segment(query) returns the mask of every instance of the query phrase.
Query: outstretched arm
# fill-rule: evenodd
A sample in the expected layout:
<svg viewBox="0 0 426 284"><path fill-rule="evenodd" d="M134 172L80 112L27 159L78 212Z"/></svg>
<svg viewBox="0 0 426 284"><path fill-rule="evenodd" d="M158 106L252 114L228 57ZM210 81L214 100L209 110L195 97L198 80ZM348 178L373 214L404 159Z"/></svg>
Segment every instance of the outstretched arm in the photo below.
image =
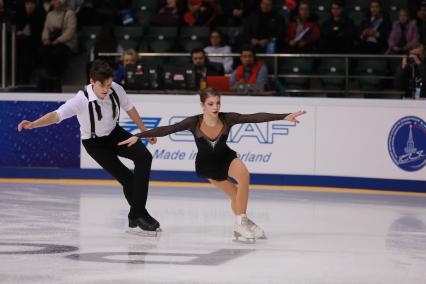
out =
<svg viewBox="0 0 426 284"><path fill-rule="evenodd" d="M143 132L147 130L138 112L135 107L134 107L127 111L128 116L133 120L141 132ZM150 144L155 144L157 141L156 137L148 137L148 140Z"/></svg>
<svg viewBox="0 0 426 284"><path fill-rule="evenodd" d="M49 112L43 116L38 119L34 121L23 120L18 124L17 129L18 131L22 131L24 129L31 129L51 125L56 123L60 121L59 116L57 112Z"/></svg>
<svg viewBox="0 0 426 284"><path fill-rule="evenodd" d="M277 120L286 120L298 123L300 122L296 119L297 117L306 113L306 111L297 111L299 112L281 114L265 113L244 114L234 113L230 113L226 114L228 120L231 125L235 124L246 123L259 123Z"/></svg>
<svg viewBox="0 0 426 284"><path fill-rule="evenodd" d="M159 127L146 131L136 134L128 139L120 142L119 141L118 145L128 145L128 147L132 146L135 143L142 137L146 138L147 137L162 137L170 134L189 129L192 127L195 122L196 117L190 117L185 119L178 123L172 125Z"/></svg>

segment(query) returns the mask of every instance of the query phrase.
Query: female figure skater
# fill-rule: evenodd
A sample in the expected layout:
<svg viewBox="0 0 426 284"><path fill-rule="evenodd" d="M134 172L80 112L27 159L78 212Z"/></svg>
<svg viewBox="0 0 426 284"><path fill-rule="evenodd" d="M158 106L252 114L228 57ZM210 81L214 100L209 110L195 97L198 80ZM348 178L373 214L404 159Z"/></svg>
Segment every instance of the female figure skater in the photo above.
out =
<svg viewBox="0 0 426 284"><path fill-rule="evenodd" d="M297 117L306 113L304 110L289 114L281 114L259 113L246 115L237 113L226 113L220 112L221 103L220 96L215 89L208 88L200 91L200 103L203 110L203 114L189 117L173 125L160 127L139 133L119 143L118 145L126 145L130 147L138 141L140 137L159 137L185 130L191 131L194 136L198 151L195 163L196 168L196 172L199 176L207 178L213 185L225 192L231 201L231 206L236 218L234 229L234 235L237 241L248 242L255 242L255 238L266 238L265 234L262 228L257 225L251 220L246 215L249 191L249 173L244 163L237 157L236 152L229 148L226 143L231 127L236 124L245 123L258 123L283 119L298 123ZM234 184L229 177L231 177L236 180L237 184Z"/></svg>

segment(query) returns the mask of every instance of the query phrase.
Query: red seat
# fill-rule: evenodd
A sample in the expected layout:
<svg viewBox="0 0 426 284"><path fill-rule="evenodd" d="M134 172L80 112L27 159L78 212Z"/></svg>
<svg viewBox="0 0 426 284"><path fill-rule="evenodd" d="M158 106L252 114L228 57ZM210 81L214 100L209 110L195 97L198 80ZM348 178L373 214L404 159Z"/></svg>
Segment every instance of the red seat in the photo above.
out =
<svg viewBox="0 0 426 284"><path fill-rule="evenodd" d="M230 78L226 76L207 76L207 87L213 88L220 92L230 92L231 90L230 81L229 83Z"/></svg>

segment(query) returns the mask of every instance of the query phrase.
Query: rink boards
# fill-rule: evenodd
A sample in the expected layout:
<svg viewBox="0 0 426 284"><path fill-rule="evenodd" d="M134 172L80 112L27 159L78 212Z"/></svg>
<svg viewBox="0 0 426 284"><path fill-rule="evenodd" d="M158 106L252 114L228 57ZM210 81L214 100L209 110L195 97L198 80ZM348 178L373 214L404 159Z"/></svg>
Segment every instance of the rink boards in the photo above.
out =
<svg viewBox="0 0 426 284"><path fill-rule="evenodd" d="M286 121L276 121L258 124L249 123L233 126L228 141L229 146L238 152L252 174L252 182L260 184L318 186L331 186L353 188L366 188L426 192L426 101L306 98L260 97L250 97L222 96L222 112L252 113L259 112L286 113L305 109L308 113L300 118L301 123L297 124ZM73 178L109 178L87 154L81 145L77 120L71 119L55 126L18 133L15 129L18 122L24 118L32 120L46 112L54 110L74 94L30 94L2 93L0 97L0 117L3 128L2 146L0 152L0 177ZM202 181L193 174L196 149L191 133L186 131L159 138L157 145L146 145L154 157L152 179L162 181ZM201 112L198 96L154 95L130 95L148 128L172 124ZM137 133L136 126L131 122L126 113L121 111L120 125L131 132ZM123 162L131 166L129 161Z"/></svg>

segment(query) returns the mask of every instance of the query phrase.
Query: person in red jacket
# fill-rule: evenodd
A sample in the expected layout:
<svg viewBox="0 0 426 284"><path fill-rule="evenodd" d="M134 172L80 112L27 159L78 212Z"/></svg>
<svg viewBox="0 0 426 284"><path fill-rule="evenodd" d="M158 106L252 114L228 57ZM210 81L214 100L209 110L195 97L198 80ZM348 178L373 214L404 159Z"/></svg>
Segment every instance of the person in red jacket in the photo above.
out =
<svg viewBox="0 0 426 284"><path fill-rule="evenodd" d="M235 69L230 78L230 84L233 90L242 90L246 91L253 90L258 90L263 91L267 82L267 76L268 74L266 65L261 61L256 60L256 55L253 47L249 45L243 47L240 56L241 64Z"/></svg>
<svg viewBox="0 0 426 284"><path fill-rule="evenodd" d="M315 49L316 45L319 41L320 37L320 26L314 21L312 19L309 5L307 1L301 1L299 8L299 12L294 21L289 24L287 34L284 40L285 49L289 52L302 52L300 53L310 52Z"/></svg>
<svg viewBox="0 0 426 284"><path fill-rule="evenodd" d="M188 0L188 9L189 11L185 13L183 18L184 22L187 26L208 26L212 24L215 20L219 13L219 9L217 5L211 0Z"/></svg>

